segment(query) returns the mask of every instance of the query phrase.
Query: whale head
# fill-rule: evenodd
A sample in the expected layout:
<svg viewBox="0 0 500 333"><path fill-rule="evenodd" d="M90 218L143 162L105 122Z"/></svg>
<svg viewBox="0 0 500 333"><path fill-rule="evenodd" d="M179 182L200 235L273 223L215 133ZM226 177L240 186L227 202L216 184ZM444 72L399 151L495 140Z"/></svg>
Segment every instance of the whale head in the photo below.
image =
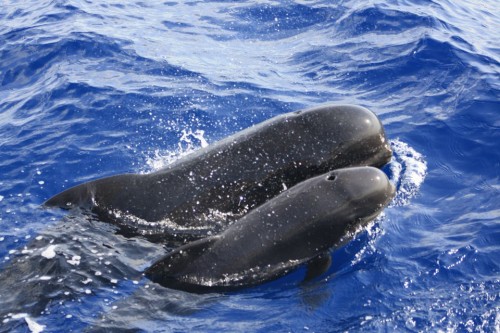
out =
<svg viewBox="0 0 500 333"><path fill-rule="evenodd" d="M324 192L320 199L319 207L324 207L324 212L323 216L318 223L323 223L325 228L329 228L335 230L335 239L339 236L344 236L350 232L359 229L375 218L389 203L395 195L395 187L389 180L385 173L379 169L371 167L354 167L352 168L338 169L323 176ZM320 215L321 211L316 214ZM326 208L330 205L330 209Z"/></svg>

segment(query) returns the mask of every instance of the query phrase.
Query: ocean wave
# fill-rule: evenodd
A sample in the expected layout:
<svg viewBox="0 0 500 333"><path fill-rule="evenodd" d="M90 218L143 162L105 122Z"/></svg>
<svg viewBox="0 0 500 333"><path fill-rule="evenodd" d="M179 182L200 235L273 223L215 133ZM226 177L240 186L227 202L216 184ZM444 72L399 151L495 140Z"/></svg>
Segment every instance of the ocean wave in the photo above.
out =
<svg viewBox="0 0 500 333"><path fill-rule="evenodd" d="M68 0L25 2L5 0L0 7L0 191L1 330L53 329L60 327L76 331L105 329L245 331L349 330L354 331L404 330L411 331L486 331L498 328L498 204L499 192L498 113L500 60L497 37L500 20L495 0L478 3L471 0L343 1L334 5L325 1L257 2L199 1L150 3L109 1L103 3ZM161 288L141 279L140 271L166 252L139 237L127 239L111 225L100 223L88 215L65 217L63 212L40 210L39 205L56 192L86 180L126 172L153 172L178 156L271 117L328 101L364 105L380 116L395 153L385 170L398 189L394 203L385 210L385 216L334 254L333 266L322 280L300 286L287 280L234 294L193 295Z"/></svg>

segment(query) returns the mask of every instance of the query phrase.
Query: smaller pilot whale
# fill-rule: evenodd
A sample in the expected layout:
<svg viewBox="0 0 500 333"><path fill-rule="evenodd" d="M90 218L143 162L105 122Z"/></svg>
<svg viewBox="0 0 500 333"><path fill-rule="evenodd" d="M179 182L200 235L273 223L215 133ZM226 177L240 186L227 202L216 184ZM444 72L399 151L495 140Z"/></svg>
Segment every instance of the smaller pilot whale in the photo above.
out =
<svg viewBox="0 0 500 333"><path fill-rule="evenodd" d="M148 223L133 223L125 225L123 216L131 217L132 221L147 222L152 225L176 225L189 231L206 226L205 219L214 211L233 214L231 222L239 218L247 212L279 194L285 188L289 188L307 179L335 169L353 166L368 166L381 167L390 160L392 153L381 122L373 112L360 106L330 104L280 115L244 130L191 154L156 172L149 174L125 174L108 177L81 184L57 194L43 204L48 207L58 206L62 208L89 207L102 220L116 223L122 227L133 228L129 233L142 234ZM181 234L178 227L175 233L168 230L151 231L151 241L155 236L161 241L171 234ZM206 236L193 234L192 239ZM217 225L210 220L210 226Z"/></svg>
<svg viewBox="0 0 500 333"><path fill-rule="evenodd" d="M220 234L192 242L175 249L145 271L147 278L164 286L193 292L224 291L255 285L280 277L299 265L317 260L324 262L329 250L339 246L350 239L357 230L376 217L394 196L395 188L381 170L371 167L355 167L337 170L303 181L253 210L230 226Z"/></svg>

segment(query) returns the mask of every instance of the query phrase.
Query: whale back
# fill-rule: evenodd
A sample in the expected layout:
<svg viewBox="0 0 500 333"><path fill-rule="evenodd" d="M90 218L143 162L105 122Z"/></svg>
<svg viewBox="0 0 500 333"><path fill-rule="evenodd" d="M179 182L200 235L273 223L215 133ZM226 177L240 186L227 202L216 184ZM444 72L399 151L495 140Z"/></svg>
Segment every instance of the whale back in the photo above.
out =
<svg viewBox="0 0 500 333"><path fill-rule="evenodd" d="M378 118L366 108L348 105L326 105L310 109L281 115L249 128L199 150L154 173L143 175L119 175L96 180L73 187L47 200L44 206L56 206L67 209L78 207L88 207L104 220L124 224L123 216L131 217L131 221L158 222L163 225L195 229L200 228L213 219L212 212L221 212L225 214L220 223L226 225L289 188L307 179L335 169L352 166L382 166L391 159L391 151L383 127ZM160 229L156 232L161 235L166 229Z"/></svg>

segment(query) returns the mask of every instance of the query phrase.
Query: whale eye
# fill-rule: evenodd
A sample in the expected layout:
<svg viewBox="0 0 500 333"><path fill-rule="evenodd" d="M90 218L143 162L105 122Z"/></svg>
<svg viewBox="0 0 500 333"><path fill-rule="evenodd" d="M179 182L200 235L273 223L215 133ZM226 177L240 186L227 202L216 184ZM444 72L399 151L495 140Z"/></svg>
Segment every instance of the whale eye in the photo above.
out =
<svg viewBox="0 0 500 333"><path fill-rule="evenodd" d="M338 177L334 174L330 174L326 179L329 181L333 181Z"/></svg>

